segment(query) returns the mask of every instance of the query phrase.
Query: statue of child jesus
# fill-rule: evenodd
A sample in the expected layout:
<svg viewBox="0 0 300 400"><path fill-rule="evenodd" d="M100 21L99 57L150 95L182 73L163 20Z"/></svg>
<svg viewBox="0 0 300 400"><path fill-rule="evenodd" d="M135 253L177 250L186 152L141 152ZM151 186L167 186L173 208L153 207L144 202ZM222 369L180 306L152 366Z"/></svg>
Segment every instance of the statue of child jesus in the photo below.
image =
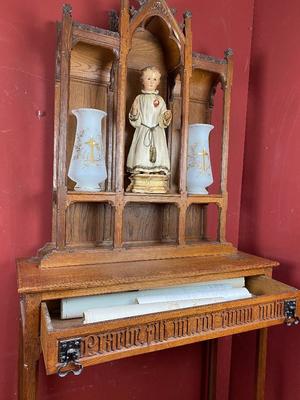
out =
<svg viewBox="0 0 300 400"><path fill-rule="evenodd" d="M142 70L142 74L141 79L143 87L142 93L137 96L134 101L129 114L129 120L131 124L135 129L134 135L127 159L127 169L133 175L146 173L147 174L161 174L170 175L170 162L165 132L164 129L170 124L172 117L171 111L166 109L166 105L164 100L159 94L157 88L160 82L161 73L155 66L149 66Z"/></svg>

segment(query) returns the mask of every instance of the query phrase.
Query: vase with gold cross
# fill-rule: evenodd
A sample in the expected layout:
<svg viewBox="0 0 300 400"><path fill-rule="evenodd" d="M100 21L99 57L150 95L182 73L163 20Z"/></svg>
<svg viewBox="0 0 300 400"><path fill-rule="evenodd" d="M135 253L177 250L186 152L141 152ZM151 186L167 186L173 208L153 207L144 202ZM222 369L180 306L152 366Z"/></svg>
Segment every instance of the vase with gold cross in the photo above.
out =
<svg viewBox="0 0 300 400"><path fill-rule="evenodd" d="M107 176L102 140L102 120L107 114L103 110L88 108L80 108L72 110L77 120L75 139L68 173L68 177L76 183L74 190L79 191L101 191L101 184L106 180Z"/></svg>
<svg viewBox="0 0 300 400"><path fill-rule="evenodd" d="M213 178L210 159L209 144L209 135L214 126L209 124L198 123L189 125L188 147L187 170L187 192L190 194L208 194L206 188L213 183Z"/></svg>

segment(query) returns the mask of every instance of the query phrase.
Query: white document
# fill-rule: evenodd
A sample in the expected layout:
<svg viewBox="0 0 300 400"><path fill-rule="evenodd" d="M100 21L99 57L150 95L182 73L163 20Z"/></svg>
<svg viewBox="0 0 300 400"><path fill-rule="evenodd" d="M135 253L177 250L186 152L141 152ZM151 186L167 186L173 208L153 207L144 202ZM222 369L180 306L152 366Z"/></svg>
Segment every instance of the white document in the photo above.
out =
<svg viewBox="0 0 300 400"><path fill-rule="evenodd" d="M246 298L252 296L246 288L232 288L225 285L220 285L219 287L215 287L211 285L195 288L178 288L171 290L167 289L158 293L138 294L137 299L138 304L144 304L162 302L175 301L188 300L192 300L204 298L221 298L225 300L228 298Z"/></svg>
<svg viewBox="0 0 300 400"><path fill-rule="evenodd" d="M136 298L139 291L132 291L130 292L126 292L109 294L101 295L88 296L82 297L68 298L61 301L61 318L66 319L82 317L85 310L94 308L103 307L108 307L118 305L125 305L137 303Z"/></svg>
<svg viewBox="0 0 300 400"><path fill-rule="evenodd" d="M172 301L162 302L143 304L136 304L119 306L107 307L100 308L88 310L84 312L84 324L107 321L136 316L148 314L168 311L211 304L234 300L236 300L236 297L232 296L227 298L208 298L188 300ZM238 297L239 299L242 297Z"/></svg>
<svg viewBox="0 0 300 400"><path fill-rule="evenodd" d="M137 303L137 297L160 295L172 295L177 293L179 289L184 290L188 292L192 292L200 288L204 291L215 289L219 289L242 288L245 284L245 280L242 276L241 278L234 278L215 281L210 281L181 285L173 286L165 288L153 289L109 294L80 297L68 298L61 300L61 319L77 318L82 317L85 310L94 308L109 307L117 305L128 305Z"/></svg>
<svg viewBox="0 0 300 400"><path fill-rule="evenodd" d="M196 306L203 305L220 301L220 299L203 299L201 300L192 300L173 302L168 302L148 304L137 304L118 306L100 308L88 310L84 312L84 324L104 321L136 316L160 312L173 310Z"/></svg>

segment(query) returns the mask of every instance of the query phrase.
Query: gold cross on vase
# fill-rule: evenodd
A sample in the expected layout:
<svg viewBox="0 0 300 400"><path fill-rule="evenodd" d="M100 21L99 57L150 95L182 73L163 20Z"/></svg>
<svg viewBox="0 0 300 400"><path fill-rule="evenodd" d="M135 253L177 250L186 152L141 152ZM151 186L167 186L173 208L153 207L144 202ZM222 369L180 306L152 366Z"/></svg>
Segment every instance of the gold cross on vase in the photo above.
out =
<svg viewBox="0 0 300 400"><path fill-rule="evenodd" d="M89 139L90 140L84 143L87 144L90 146L90 154L89 161L91 162L95 162L95 155L94 153L95 147L97 144L97 143L92 137Z"/></svg>
<svg viewBox="0 0 300 400"><path fill-rule="evenodd" d="M209 155L208 152L207 152L204 147L203 150L199 153L198 153L202 158L202 169L201 167L199 168L203 170L201 171L205 171L209 169L209 161L206 166L206 156L208 159Z"/></svg>

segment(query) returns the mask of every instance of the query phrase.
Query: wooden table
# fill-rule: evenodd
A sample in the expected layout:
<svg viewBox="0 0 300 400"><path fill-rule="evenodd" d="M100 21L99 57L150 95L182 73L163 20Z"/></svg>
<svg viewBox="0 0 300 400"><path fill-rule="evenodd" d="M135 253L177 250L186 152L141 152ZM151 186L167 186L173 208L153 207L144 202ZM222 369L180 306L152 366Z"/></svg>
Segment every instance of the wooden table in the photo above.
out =
<svg viewBox="0 0 300 400"><path fill-rule="evenodd" d="M287 305L299 299L299 292L293 288L271 279L272 270L278 263L240 252L221 256L189 257L172 259L116 263L43 269L39 267L37 259L18 261L18 282L21 312L20 349L20 385L19 400L37 400L38 364L42 350L47 374L56 374L61 364L59 360L59 342L68 339L80 338L80 356L78 362L84 367L131 356L160 350L252 330L259 330L256 400L264 400L264 384L266 364L267 327L285 322L290 315L288 322L297 324L296 311ZM237 277L246 276L246 286L254 296L252 298L135 317L84 325L82 319L60 320L56 315L57 301L64 298L150 288ZM207 396L210 400L214 398L214 390L212 385ZM74 368L71 364L66 370Z"/></svg>

